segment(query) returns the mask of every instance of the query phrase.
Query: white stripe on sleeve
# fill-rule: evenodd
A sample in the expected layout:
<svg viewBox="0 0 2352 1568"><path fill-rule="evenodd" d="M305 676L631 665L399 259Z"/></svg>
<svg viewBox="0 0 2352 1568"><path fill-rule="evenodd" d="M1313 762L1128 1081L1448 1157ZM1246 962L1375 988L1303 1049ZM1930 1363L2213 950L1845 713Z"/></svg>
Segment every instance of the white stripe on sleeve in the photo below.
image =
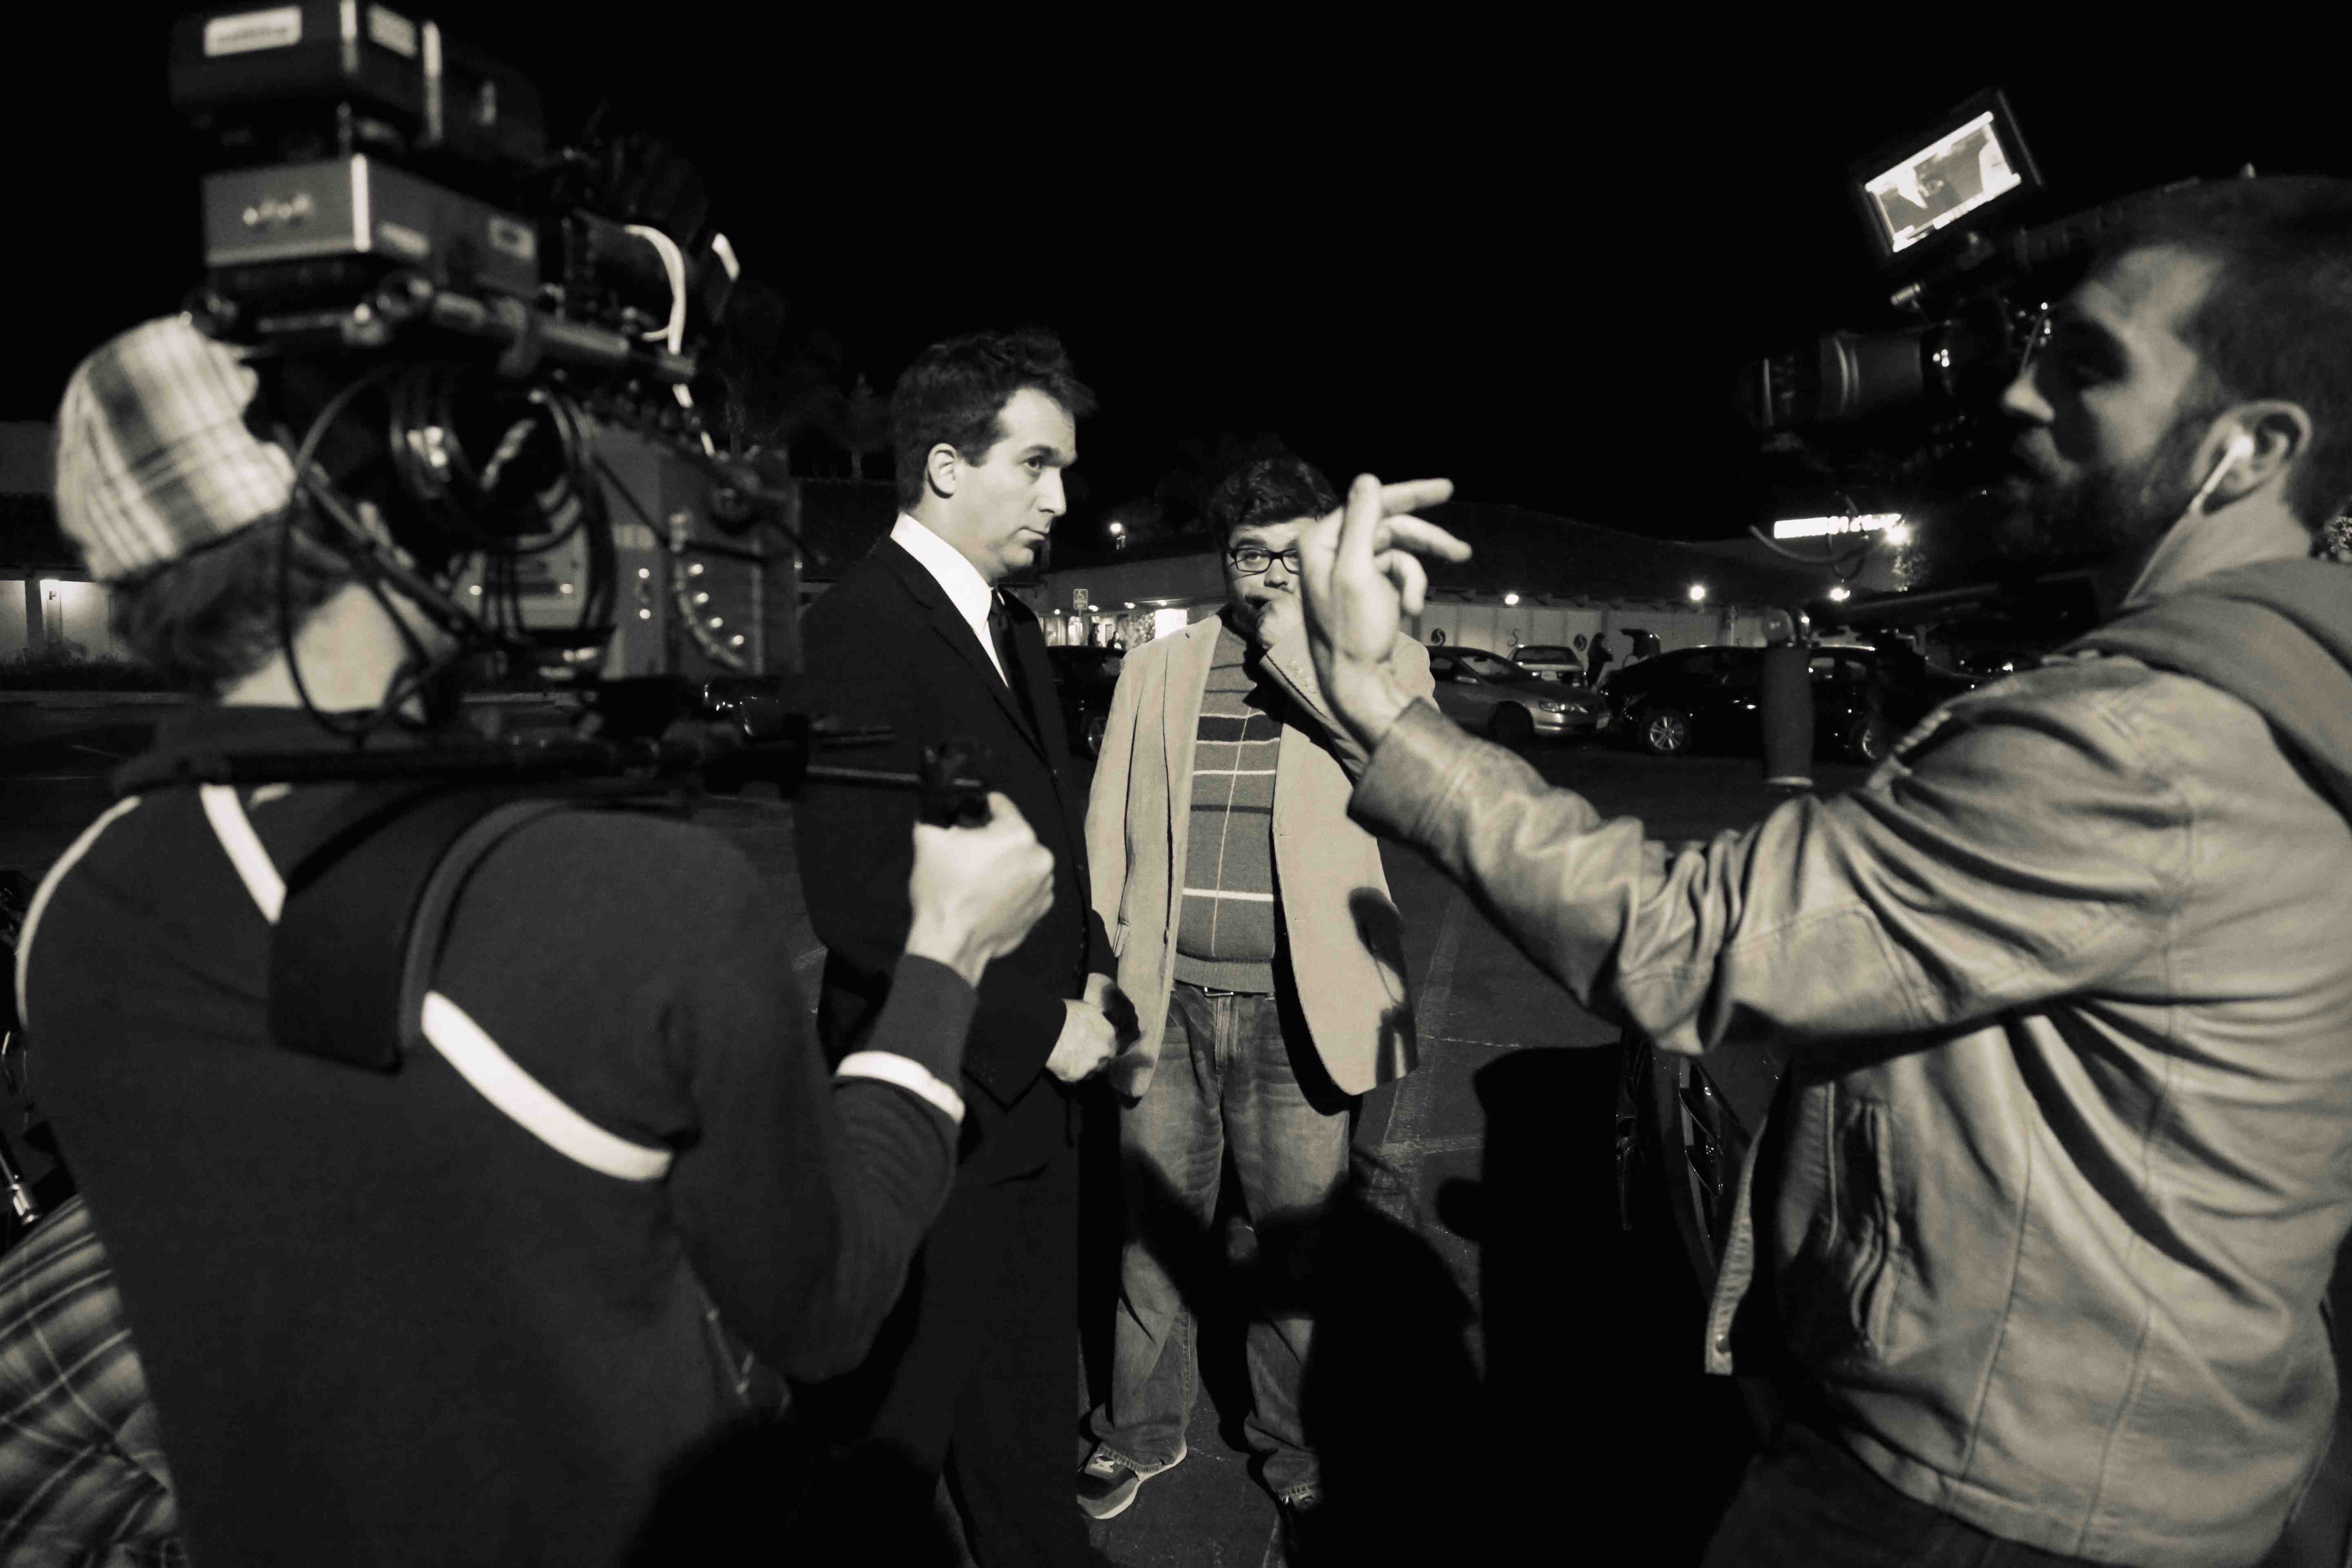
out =
<svg viewBox="0 0 2352 1568"><path fill-rule="evenodd" d="M666 1174L673 1159L669 1151L642 1145L612 1134L576 1112L515 1062L466 1012L436 991L425 996L421 1016L425 1038L473 1087L502 1112L559 1152L602 1173L630 1181L655 1181Z"/></svg>
<svg viewBox="0 0 2352 1568"><path fill-rule="evenodd" d="M835 1077L864 1077L887 1082L912 1092L949 1116L959 1127L965 1115L965 1104L959 1093L913 1059L890 1052L866 1050L854 1052L845 1057L835 1070Z"/></svg>

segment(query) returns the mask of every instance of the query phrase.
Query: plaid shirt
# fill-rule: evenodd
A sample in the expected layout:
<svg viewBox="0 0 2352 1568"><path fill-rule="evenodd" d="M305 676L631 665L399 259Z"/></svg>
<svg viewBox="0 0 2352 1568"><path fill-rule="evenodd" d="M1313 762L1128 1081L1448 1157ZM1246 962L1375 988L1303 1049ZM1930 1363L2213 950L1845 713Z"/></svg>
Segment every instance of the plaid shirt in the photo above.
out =
<svg viewBox="0 0 2352 1568"><path fill-rule="evenodd" d="M0 1561L17 1568L184 1568L188 1560L177 1538L177 1510L158 1438L156 1417L106 1257L79 1195L65 1202L0 1261Z"/></svg>

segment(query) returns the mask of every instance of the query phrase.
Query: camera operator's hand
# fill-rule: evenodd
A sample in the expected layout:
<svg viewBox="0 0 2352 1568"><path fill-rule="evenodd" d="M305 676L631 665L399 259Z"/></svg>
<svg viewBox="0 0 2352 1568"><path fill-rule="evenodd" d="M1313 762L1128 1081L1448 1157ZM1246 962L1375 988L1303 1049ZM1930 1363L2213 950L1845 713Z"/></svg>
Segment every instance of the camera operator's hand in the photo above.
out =
<svg viewBox="0 0 2352 1568"><path fill-rule="evenodd" d="M1450 480L1430 479L1383 486L1366 474L1354 480L1344 509L1322 519L1300 533L1298 544L1310 651L1318 680L1333 710L1369 753L1411 702L1395 681L1390 660L1403 613L1420 613L1428 584L1420 554L1457 562L1469 558L1470 546L1441 527L1405 514L1414 507L1442 503L1453 494Z"/></svg>
<svg viewBox="0 0 2352 1568"><path fill-rule="evenodd" d="M1089 1079L1103 1069L1118 1052L1118 1032L1101 1008L1085 1000L1065 1000L1066 1022L1045 1066L1047 1071L1065 1083L1075 1083Z"/></svg>
<svg viewBox="0 0 2352 1568"><path fill-rule="evenodd" d="M915 826L915 861L908 887L914 914L905 951L946 964L976 988L987 963L1016 948L1052 904L1054 861L1011 799L1001 792L990 793L991 819L982 826L946 828L919 824Z"/></svg>

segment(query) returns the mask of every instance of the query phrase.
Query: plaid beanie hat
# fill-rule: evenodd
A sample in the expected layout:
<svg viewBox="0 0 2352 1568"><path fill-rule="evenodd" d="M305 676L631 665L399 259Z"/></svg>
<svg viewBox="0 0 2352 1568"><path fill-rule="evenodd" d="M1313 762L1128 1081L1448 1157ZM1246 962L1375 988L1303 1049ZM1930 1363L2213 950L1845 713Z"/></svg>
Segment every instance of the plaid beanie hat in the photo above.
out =
<svg viewBox="0 0 2352 1568"><path fill-rule="evenodd" d="M69 379L58 412L55 501L62 531L83 551L91 576L105 582L184 555L280 511L292 496L293 460L279 446L255 437L243 421L259 381L236 351L206 337L184 315L150 321L110 340L80 363Z"/></svg>

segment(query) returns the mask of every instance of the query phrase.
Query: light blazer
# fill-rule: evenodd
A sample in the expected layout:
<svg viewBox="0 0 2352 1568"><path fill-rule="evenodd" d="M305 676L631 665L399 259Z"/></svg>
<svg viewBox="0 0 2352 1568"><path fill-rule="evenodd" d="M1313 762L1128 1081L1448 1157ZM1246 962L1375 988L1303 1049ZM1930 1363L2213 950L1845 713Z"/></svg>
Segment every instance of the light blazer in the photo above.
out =
<svg viewBox="0 0 2352 1568"><path fill-rule="evenodd" d="M1389 894L1376 839L1346 813L1352 788L1341 754L1361 767L1361 753L1322 701L1301 629L1270 649L1265 661L1320 728L1284 724L1278 752L1273 826L1276 880L1288 958L1301 1007L1323 1066L1340 1090L1357 1095L1412 1070L1418 1053L1405 982L1401 919ZM1139 1096L1151 1079L1173 989L1174 947L1188 846L1198 720L1222 623L1212 617L1129 653L1116 690L1089 800L1087 828L1093 901L1118 955L1118 983L1136 1007L1148 1065L1131 1083ZM1434 691L1424 648L1401 636L1393 658L1407 693L1426 698Z"/></svg>

